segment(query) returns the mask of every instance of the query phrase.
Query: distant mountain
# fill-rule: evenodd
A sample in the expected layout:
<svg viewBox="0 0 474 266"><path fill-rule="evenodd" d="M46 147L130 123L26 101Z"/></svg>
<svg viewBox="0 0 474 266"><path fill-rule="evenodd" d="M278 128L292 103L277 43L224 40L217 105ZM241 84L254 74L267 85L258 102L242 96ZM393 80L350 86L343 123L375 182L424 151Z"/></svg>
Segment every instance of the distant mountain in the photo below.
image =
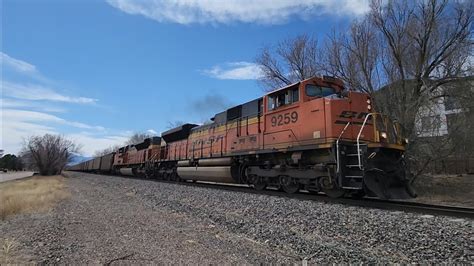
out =
<svg viewBox="0 0 474 266"><path fill-rule="evenodd" d="M70 162L66 165L73 165L89 160L94 158L92 157L82 156L84 155L74 153L72 158Z"/></svg>

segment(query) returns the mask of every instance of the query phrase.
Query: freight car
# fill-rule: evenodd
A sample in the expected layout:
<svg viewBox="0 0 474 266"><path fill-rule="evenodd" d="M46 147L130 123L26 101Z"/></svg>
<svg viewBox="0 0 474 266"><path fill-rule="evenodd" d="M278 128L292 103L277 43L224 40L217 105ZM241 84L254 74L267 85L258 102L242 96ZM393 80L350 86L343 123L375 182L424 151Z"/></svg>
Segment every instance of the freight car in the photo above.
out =
<svg viewBox="0 0 474 266"><path fill-rule="evenodd" d="M382 114L372 111L372 99L367 94L346 90L340 80L330 77L314 77L273 91L262 97L228 109L214 116L211 123L205 125L185 124L162 133L160 137L150 138L141 143L123 147L114 153L74 166L79 171L107 172L169 180L185 180L248 184L259 190L270 186L279 188L289 193L294 193L302 189L314 192L322 191L332 197L372 195L382 198L406 198L416 196L405 173L404 150L408 141L403 138L400 125Z"/></svg>

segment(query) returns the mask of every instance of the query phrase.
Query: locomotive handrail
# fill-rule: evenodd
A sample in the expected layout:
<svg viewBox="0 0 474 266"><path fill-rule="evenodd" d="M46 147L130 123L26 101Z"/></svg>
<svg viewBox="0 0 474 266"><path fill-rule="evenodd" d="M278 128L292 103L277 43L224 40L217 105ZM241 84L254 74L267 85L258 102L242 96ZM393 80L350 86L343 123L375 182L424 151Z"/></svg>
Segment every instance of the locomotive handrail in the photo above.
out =
<svg viewBox="0 0 474 266"><path fill-rule="evenodd" d="M368 121L368 118L372 116L374 117L374 121L373 125L374 127L374 131L376 131L375 115L381 115L378 113L368 113L365 118L363 124L362 124L359 132L357 138L357 149L358 161L358 165L360 170L363 170L361 162L360 143L360 137L367 121Z"/></svg>
<svg viewBox="0 0 474 266"><path fill-rule="evenodd" d="M340 166L339 149L339 142L342 136L348 127L351 123L350 120L345 126L341 132L336 142L336 158L337 170L337 174L341 173L340 172Z"/></svg>

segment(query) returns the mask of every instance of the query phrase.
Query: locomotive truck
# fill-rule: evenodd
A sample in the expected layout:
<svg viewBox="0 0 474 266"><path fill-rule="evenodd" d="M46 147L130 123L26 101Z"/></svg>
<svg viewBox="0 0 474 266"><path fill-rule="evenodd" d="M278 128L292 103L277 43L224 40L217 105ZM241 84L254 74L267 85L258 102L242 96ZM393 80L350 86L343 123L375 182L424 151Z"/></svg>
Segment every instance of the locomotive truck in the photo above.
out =
<svg viewBox="0 0 474 266"><path fill-rule="evenodd" d="M303 189L312 192L323 192L332 197L352 196L359 197L366 195L382 198L406 198L416 196L407 177L404 156L405 147L408 142L402 135L401 126L386 115L373 111L372 99L365 93L346 90L341 80L331 77L324 76L310 78L273 91L260 98L235 106L217 114L211 119L212 123L203 125L185 124L162 133L160 137L149 138L138 144L125 146L112 153L72 166L70 170L118 174L179 181L187 180L247 184L260 191L268 187L276 187L290 194Z"/></svg>

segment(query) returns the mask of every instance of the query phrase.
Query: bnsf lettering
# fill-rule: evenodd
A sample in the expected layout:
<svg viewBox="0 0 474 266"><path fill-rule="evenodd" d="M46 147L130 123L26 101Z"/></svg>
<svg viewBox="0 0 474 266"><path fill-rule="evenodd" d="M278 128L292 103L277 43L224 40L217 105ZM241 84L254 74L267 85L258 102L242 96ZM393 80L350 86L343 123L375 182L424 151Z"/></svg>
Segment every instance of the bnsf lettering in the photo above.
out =
<svg viewBox="0 0 474 266"><path fill-rule="evenodd" d="M344 118L348 118L348 119L352 118L363 119L367 116L368 113L364 112L360 112L360 113L353 111L342 111L339 117Z"/></svg>
<svg viewBox="0 0 474 266"><path fill-rule="evenodd" d="M272 127L281 126L286 124L295 123L297 122L298 118L298 113L294 111L294 112L276 115L271 118L271 123Z"/></svg>

